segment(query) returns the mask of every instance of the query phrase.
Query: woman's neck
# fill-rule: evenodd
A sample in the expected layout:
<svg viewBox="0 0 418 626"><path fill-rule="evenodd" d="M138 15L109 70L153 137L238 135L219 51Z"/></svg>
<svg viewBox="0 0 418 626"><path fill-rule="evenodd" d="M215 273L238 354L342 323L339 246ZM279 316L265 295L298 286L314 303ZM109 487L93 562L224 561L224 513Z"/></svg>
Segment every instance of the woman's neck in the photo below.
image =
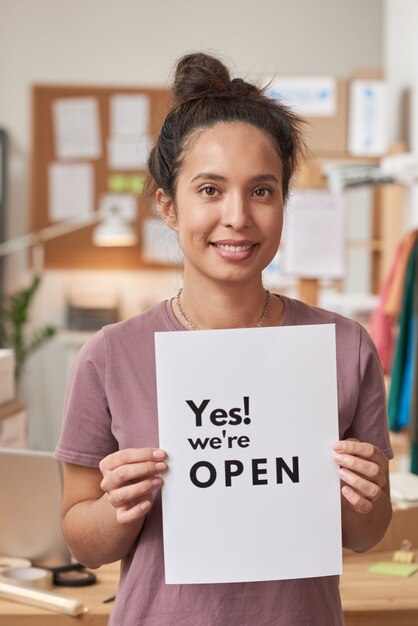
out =
<svg viewBox="0 0 418 626"><path fill-rule="evenodd" d="M257 284L247 285L238 284L234 285L226 284L214 287L213 283L206 285L203 281L199 283L188 281L185 276L184 284L179 299L174 299L172 305L175 316L183 326L190 328L203 329L239 328L256 327L262 318L262 326L274 326L279 325L283 322L284 307L281 299L272 297L267 301L267 293L260 280ZM268 306L266 311L266 302Z"/></svg>

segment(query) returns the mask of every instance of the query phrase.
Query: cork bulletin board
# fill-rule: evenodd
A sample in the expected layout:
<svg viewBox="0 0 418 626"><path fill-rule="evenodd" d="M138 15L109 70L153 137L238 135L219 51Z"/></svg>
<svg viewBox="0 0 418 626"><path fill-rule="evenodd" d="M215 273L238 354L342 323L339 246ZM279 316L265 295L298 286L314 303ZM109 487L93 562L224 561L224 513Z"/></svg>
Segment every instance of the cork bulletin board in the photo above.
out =
<svg viewBox="0 0 418 626"><path fill-rule="evenodd" d="M333 115L326 117L312 117L306 119L307 125L304 129L305 137L309 147L315 157L320 158L343 158L347 157L348 94L348 80L336 80L336 109Z"/></svg>
<svg viewBox="0 0 418 626"><path fill-rule="evenodd" d="M32 91L32 128L30 214L31 231L37 231L58 222L51 209L50 173L51 167L72 164L88 164L91 180L92 210L97 211L104 194L129 193L135 206L134 228L138 231L139 244L131 247L95 247L92 242L92 232L96 225L90 225L44 243L44 267L51 269L135 269L152 265L141 257L141 237L143 220L152 215L152 200L142 195L141 188L146 176L144 163L139 169L118 167L109 158L109 142L111 138L111 107L115 97L140 96L147 102L149 143L154 143L164 118L170 107L170 97L168 89L156 88L128 87L36 85ZM57 128L54 108L57 102L66 104L77 101L95 103L98 153L87 157L62 155L57 147Z"/></svg>

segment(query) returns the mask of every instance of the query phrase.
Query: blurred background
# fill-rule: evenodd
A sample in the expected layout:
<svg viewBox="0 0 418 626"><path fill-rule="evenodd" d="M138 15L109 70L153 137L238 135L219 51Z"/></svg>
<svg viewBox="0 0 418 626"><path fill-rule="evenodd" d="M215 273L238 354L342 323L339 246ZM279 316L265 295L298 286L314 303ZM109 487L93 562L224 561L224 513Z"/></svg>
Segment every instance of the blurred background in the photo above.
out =
<svg viewBox="0 0 418 626"><path fill-rule="evenodd" d="M181 257L171 233L163 228L150 198L142 197L145 157L169 104L168 87L176 59L187 52L201 50L221 57L234 74L269 87L269 94L300 111L308 120L306 135L313 155L296 176L287 211L283 247L264 275L267 287L361 320L370 330L397 249L414 233L418 220L417 192L418 116L416 59L418 55L418 4L413 0L258 0L199 1L99 0L0 0L0 242L15 242L0 255L2 326L2 348L14 347L14 361L9 352L0 353L0 373L3 377L1 445L52 451L58 438L68 373L78 348L101 325L131 316L174 294L181 283ZM91 240L114 211L137 242L128 247L104 247ZM393 339L399 331L400 295L388 319ZM10 373L18 360L19 376L11 382ZM391 360L384 367L389 376Z"/></svg>

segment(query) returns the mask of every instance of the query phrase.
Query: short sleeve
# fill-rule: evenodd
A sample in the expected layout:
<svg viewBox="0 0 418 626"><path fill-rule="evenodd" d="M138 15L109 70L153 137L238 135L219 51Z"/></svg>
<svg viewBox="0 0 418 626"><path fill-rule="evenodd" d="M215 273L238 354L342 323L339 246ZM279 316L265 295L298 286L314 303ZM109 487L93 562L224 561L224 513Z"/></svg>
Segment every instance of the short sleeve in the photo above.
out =
<svg viewBox="0 0 418 626"><path fill-rule="evenodd" d="M393 458L393 453L390 442L388 425L386 393L382 368L376 348L364 327L360 326L359 357L359 388L358 401L353 419L349 428L344 434L344 438L355 438L360 441L369 442L376 446L389 458Z"/></svg>
<svg viewBox="0 0 418 626"><path fill-rule="evenodd" d="M77 356L73 366L65 400L63 422L61 433L54 455L57 459L67 462L97 468L102 458L118 449L118 445L112 433L112 421L106 394L106 355L104 331L100 331L82 347Z"/></svg>

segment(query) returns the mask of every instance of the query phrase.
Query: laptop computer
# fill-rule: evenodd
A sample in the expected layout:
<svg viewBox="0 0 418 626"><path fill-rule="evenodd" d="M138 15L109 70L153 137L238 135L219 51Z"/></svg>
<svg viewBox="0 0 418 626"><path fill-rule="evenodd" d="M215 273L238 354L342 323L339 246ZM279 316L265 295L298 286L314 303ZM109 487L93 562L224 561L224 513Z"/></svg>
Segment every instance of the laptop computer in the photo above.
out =
<svg viewBox="0 0 418 626"><path fill-rule="evenodd" d="M61 463L52 457L52 453L27 450L0 448L0 556L21 557L29 559L35 564L52 567L69 563L71 558L62 534L60 514L62 491L62 470Z"/></svg>

